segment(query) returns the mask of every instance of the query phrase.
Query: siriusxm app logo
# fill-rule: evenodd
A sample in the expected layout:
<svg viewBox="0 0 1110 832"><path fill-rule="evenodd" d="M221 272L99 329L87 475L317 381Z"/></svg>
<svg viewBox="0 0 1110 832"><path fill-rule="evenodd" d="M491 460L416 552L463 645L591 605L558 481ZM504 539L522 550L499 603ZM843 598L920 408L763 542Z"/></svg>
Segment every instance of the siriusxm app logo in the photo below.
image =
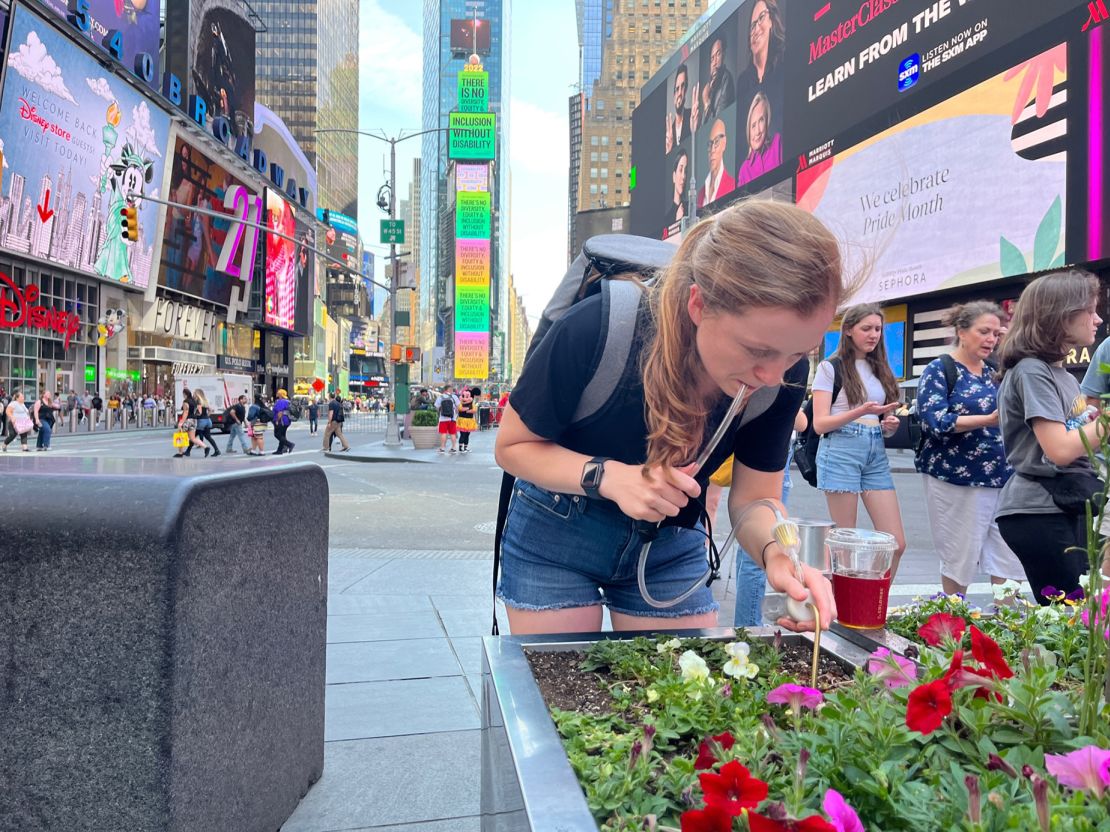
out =
<svg viewBox="0 0 1110 832"><path fill-rule="evenodd" d="M898 88L899 92L903 92L909 89L916 84L920 77L921 69L921 62L919 53L914 53L905 59L899 64L898 83Z"/></svg>

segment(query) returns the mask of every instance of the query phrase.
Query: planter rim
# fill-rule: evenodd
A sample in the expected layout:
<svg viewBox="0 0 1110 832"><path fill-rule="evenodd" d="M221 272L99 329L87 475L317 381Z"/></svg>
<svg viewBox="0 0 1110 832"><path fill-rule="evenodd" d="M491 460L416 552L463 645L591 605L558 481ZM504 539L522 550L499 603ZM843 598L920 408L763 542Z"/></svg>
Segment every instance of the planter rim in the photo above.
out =
<svg viewBox="0 0 1110 832"><path fill-rule="evenodd" d="M660 635L718 640L772 638L779 627L767 626L751 628L719 628L509 636L488 636L483 638L483 703L497 701L529 827L534 832L596 832L598 827L587 805L584 793L564 751L562 743L525 655L525 650L564 651L580 650L599 640L653 637ZM869 652L831 631L825 631L821 639L822 651L858 667L866 662ZM812 633L793 633L782 629L784 639L813 642Z"/></svg>

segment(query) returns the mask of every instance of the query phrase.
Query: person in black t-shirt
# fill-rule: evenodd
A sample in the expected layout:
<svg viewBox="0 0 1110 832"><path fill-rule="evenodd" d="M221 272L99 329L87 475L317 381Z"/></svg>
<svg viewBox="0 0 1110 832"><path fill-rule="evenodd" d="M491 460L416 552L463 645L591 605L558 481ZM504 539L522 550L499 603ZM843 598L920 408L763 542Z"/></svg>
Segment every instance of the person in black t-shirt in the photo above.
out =
<svg viewBox="0 0 1110 832"><path fill-rule="evenodd" d="M341 452L349 452L349 446L343 433L343 424L345 417L342 401L339 392L334 392L328 407L328 418L323 437L323 450L330 452L333 438L337 436L342 444Z"/></svg>
<svg viewBox="0 0 1110 832"><path fill-rule="evenodd" d="M640 309L631 356L607 403L594 416L574 424L574 414L600 354L606 321L599 295L579 302L557 321L529 357L505 411L496 442L497 462L517 480L504 531L499 596L507 604L512 633L599 631L603 604L608 604L615 630L715 627L717 604L704 584L677 605L660 609L650 606L640 592L635 571L643 542L640 530L661 523L647 561L646 584L650 596L671 600L696 584L705 572L705 534L700 525L700 499L710 476L732 452L735 456L728 510L734 522L754 502L766 499L779 504L790 433L809 377L805 357L823 338L843 294L838 242L819 220L790 204L745 200L691 228ZM811 590L824 626L836 615L830 584L818 571L806 567L803 585L771 531L778 520L769 509L751 510L737 536L743 547L765 569L769 585L801 602ZM742 384L752 388L781 385L771 407L741 428L737 418L700 471L692 465L723 420ZM814 625L781 619L782 626L801 630Z"/></svg>

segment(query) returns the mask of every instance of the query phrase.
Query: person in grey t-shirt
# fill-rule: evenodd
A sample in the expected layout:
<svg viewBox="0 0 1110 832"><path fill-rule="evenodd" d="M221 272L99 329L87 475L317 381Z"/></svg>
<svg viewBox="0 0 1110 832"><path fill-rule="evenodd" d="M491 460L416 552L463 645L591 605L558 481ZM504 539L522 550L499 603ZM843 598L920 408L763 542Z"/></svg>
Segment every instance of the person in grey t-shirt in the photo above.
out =
<svg viewBox="0 0 1110 832"><path fill-rule="evenodd" d="M1071 270L1042 276L1028 285L1018 302L1011 327L1001 349L1003 379L998 394L999 418L1007 460L1016 472L1003 488L996 517L1003 538L1021 561L1038 603L1049 603L1042 591L1049 586L1066 593L1078 589L1080 576L1087 571L1086 538L1082 516L1061 511L1044 485L1030 477L1052 477L1091 469L1081 432L1092 446L1098 445L1097 422L1090 419L1085 399L1076 380L1061 365L1070 349L1091 346L1101 320L1096 311L1098 280L1088 272Z"/></svg>
<svg viewBox="0 0 1110 832"><path fill-rule="evenodd" d="M1095 350L1081 384L1081 389L1090 404L1098 406L1100 396L1110 394L1110 375L1101 372L1101 364L1110 364L1110 338L1106 338Z"/></svg>

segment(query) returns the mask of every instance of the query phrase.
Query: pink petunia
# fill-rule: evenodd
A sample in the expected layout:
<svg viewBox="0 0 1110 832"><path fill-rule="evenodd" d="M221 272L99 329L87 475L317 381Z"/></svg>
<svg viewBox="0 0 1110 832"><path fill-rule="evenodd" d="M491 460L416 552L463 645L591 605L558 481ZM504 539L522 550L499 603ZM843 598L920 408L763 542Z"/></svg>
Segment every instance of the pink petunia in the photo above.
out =
<svg viewBox="0 0 1110 832"><path fill-rule="evenodd" d="M766 701L772 704L781 704L788 705L796 713L803 708L816 709L823 701L823 694L818 690L792 683L786 683L767 693Z"/></svg>
<svg viewBox="0 0 1110 832"><path fill-rule="evenodd" d="M840 793L832 789L828 789L823 800L822 809L837 832L866 832L865 828L854 810L844 799Z"/></svg>
<svg viewBox="0 0 1110 832"><path fill-rule="evenodd" d="M1045 754L1045 766L1048 772L1054 776L1060 784L1073 789L1093 792L1099 799L1110 784L1110 751L1091 745L1064 755Z"/></svg>
<svg viewBox="0 0 1110 832"><path fill-rule="evenodd" d="M917 678L917 667L914 662L892 652L886 648L880 647L872 654L867 664L867 672L881 680L889 689L893 689L910 686Z"/></svg>

